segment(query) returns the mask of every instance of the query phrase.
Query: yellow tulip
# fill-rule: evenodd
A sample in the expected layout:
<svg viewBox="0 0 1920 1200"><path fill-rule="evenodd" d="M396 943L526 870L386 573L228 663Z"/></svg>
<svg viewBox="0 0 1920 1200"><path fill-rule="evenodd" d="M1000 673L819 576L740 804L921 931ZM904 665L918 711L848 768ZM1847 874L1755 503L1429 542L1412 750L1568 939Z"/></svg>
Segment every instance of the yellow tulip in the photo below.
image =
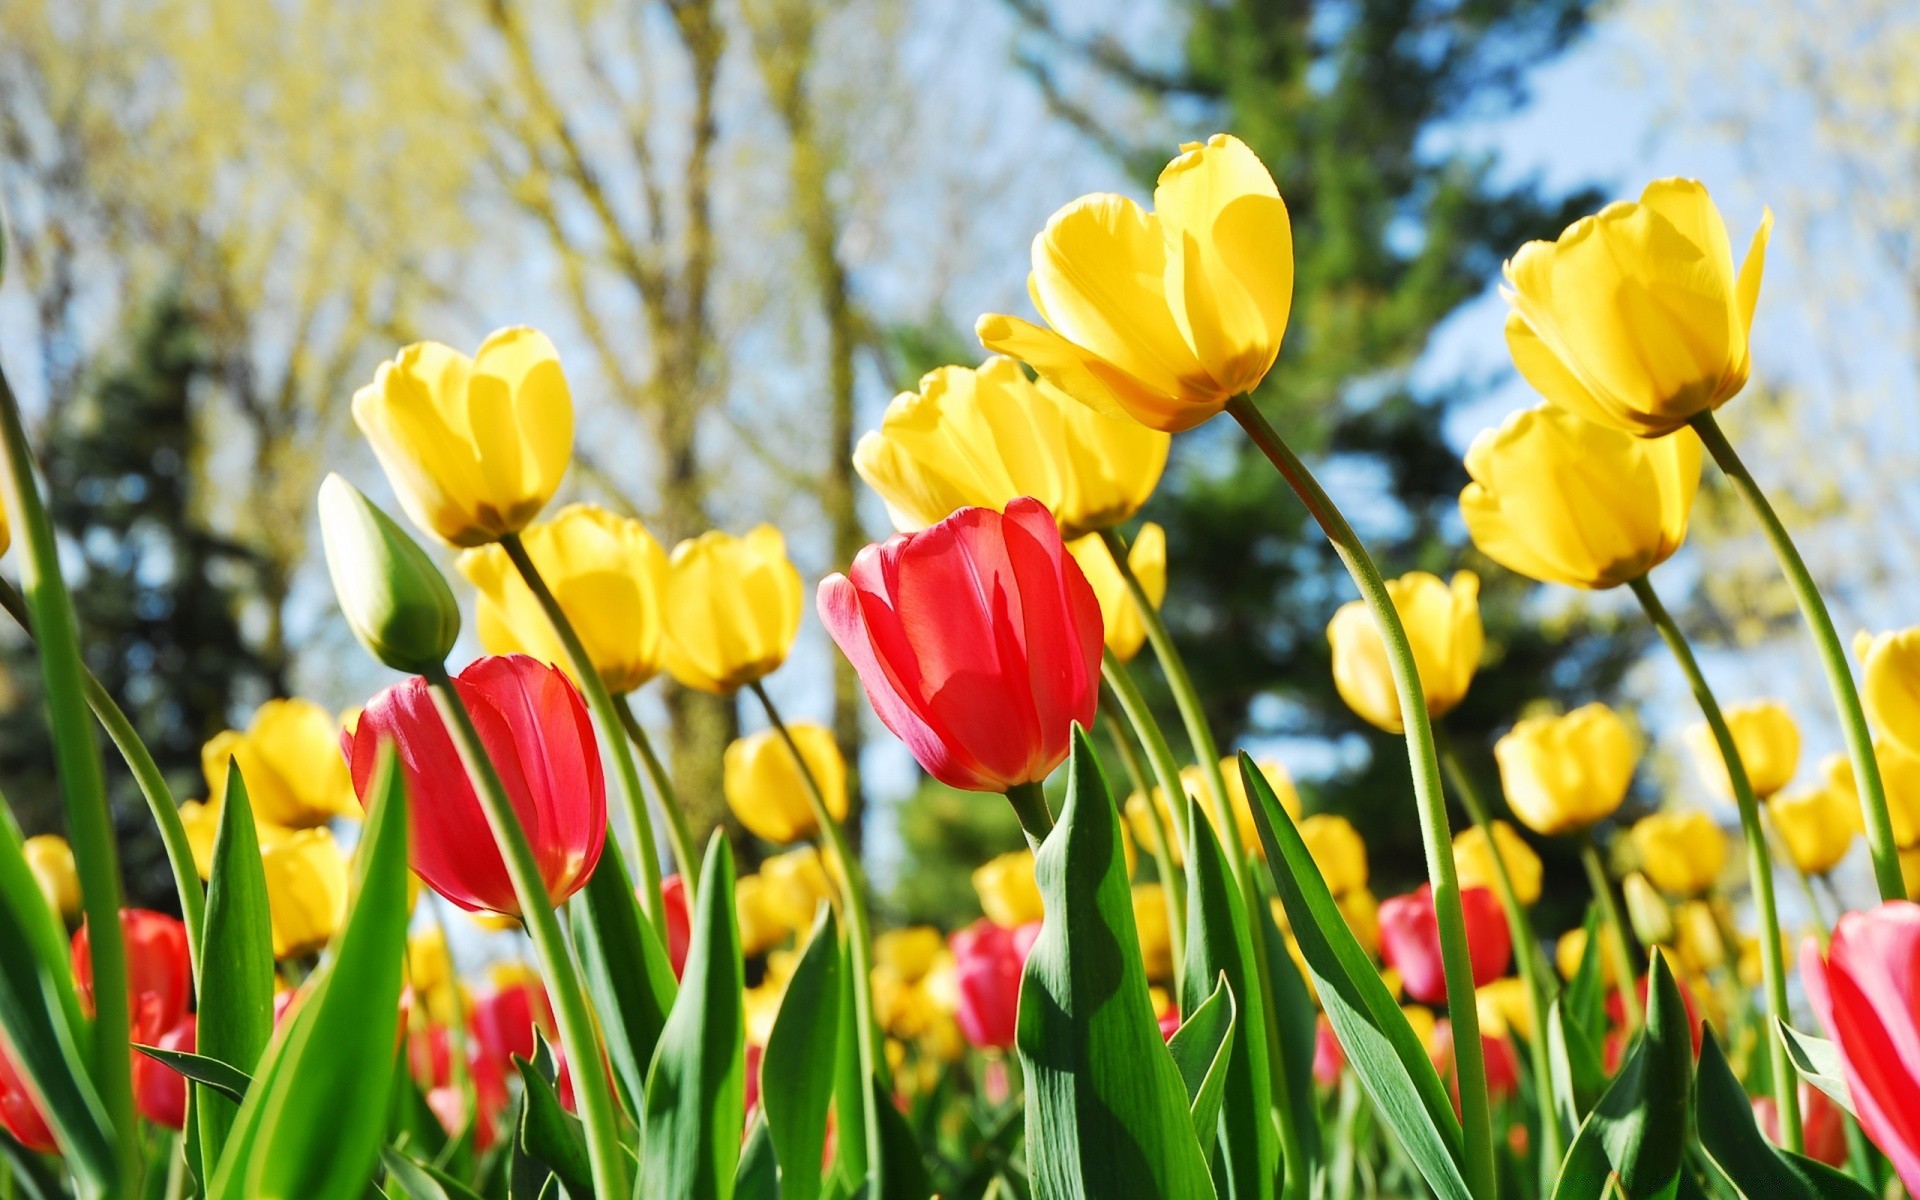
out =
<svg viewBox="0 0 1920 1200"><path fill-rule="evenodd" d="M1755 795L1764 800L1791 783L1798 769L1801 744L1799 732L1790 712L1777 701L1764 700L1728 706L1723 714ZM1685 738L1703 782L1720 797L1733 799L1733 791L1725 762L1709 727L1703 722L1687 728Z"/></svg>
<svg viewBox="0 0 1920 1200"><path fill-rule="evenodd" d="M445 936L437 923L408 938L406 955L407 983L417 993L428 993L453 982L455 975Z"/></svg>
<svg viewBox="0 0 1920 1200"><path fill-rule="evenodd" d="M1472 480L1460 495L1460 511L1472 540L1483 553L1511 570L1535 580L1599 591L1635 580L1669 558L1685 540L1690 510L1701 474L1702 445L1690 430L1652 442L1587 420L1550 404L1518 412L1475 438L1464 461Z"/></svg>
<svg viewBox="0 0 1920 1200"><path fill-rule="evenodd" d="M1629 921L1635 936L1643 945L1650 946L1671 944L1675 937L1675 920L1673 910L1643 873L1636 871L1628 874L1622 881L1622 893Z"/></svg>
<svg viewBox="0 0 1920 1200"><path fill-rule="evenodd" d="M1101 411L1124 412L1148 427L1171 433L1194 427L1218 413L1232 397L1255 389L1277 357L1288 319L1293 285L1292 239L1287 210L1267 169L1244 143L1228 135L1215 135L1205 143L1188 143L1160 175L1150 214L1126 196L1087 195L1056 212L1034 242L1028 290L1046 328L998 313L981 317L976 330L984 346L1023 360L1063 391Z"/></svg>
<svg viewBox="0 0 1920 1200"><path fill-rule="evenodd" d="M1707 815L1697 810L1658 812L1637 822L1630 831L1631 843L1639 855L1642 870L1660 891L1679 897L1693 897L1710 890L1725 865L1727 850L1725 834Z"/></svg>
<svg viewBox="0 0 1920 1200"><path fill-rule="evenodd" d="M1147 978L1156 982L1167 982L1173 979L1176 965L1172 959L1168 917L1163 887L1160 883L1146 882L1133 885L1131 896L1133 914Z"/></svg>
<svg viewBox="0 0 1920 1200"><path fill-rule="evenodd" d="M224 795L229 762L237 760L257 822L289 828L307 828L322 825L335 818L362 815L339 743L339 729L333 713L304 699L274 699L260 705L246 731L224 730L202 747L202 765L214 807Z"/></svg>
<svg viewBox="0 0 1920 1200"><path fill-rule="evenodd" d="M1533 1036L1532 1009L1527 986L1523 980L1510 976L1491 981L1476 988L1476 1007L1483 1035L1494 1037L1513 1035L1530 1042Z"/></svg>
<svg viewBox="0 0 1920 1200"><path fill-rule="evenodd" d="M1298 832L1329 890L1337 897L1365 887L1368 881L1368 866L1365 844L1358 832L1346 818L1332 814L1314 814L1299 822Z"/></svg>
<svg viewBox="0 0 1920 1200"><path fill-rule="evenodd" d="M764 860L758 873L766 886L766 904L789 929L811 928L820 902L832 900L837 893L819 852L813 846L802 846Z"/></svg>
<svg viewBox="0 0 1920 1200"><path fill-rule="evenodd" d="M770 842L785 844L810 838L818 831L809 801L807 783L791 750L775 731L767 730L734 740L726 750L723 762L723 788L729 808L749 831ZM847 809L847 770L832 731L817 724L797 721L788 727L814 780L818 783L830 814L837 820L844 817Z"/></svg>
<svg viewBox="0 0 1920 1200"><path fill-rule="evenodd" d="M1484 632L1478 606L1479 579L1472 571L1457 571L1449 585L1427 572L1416 571L1387 582L1386 586L1410 641L1428 713L1435 718L1453 709L1465 697L1484 649ZM1404 729L1385 645L1364 602L1352 600L1338 609L1327 630L1337 692L1355 713L1385 732L1400 733Z"/></svg>
<svg viewBox="0 0 1920 1200"><path fill-rule="evenodd" d="M262 850L275 958L286 959L314 953L324 947L345 920L348 894L348 862L328 830L311 829L292 833Z"/></svg>
<svg viewBox="0 0 1920 1200"><path fill-rule="evenodd" d="M1505 265L1508 346L1518 371L1549 401L1593 421L1639 436L1654 437L1671 432L1698 414L1716 408L1742 390L1750 371L1749 335L1773 218L1766 212L1737 276L1725 224L1703 185L1690 179L1663 179L1648 185L1638 202L1619 202L1574 223L1554 242L1530 241Z"/></svg>
<svg viewBox="0 0 1920 1200"><path fill-rule="evenodd" d="M81 894L74 855L68 842L57 834L43 834L26 839L22 847L26 862L50 909L63 919L71 921L79 915L81 907Z"/></svg>
<svg viewBox="0 0 1920 1200"><path fill-rule="evenodd" d="M1630 785L1637 754L1626 724L1604 704L1592 703L1561 716L1543 716L1524 719L1494 745L1505 797L1516 818L1538 834L1552 836L1584 830L1618 810Z"/></svg>
<svg viewBox="0 0 1920 1200"><path fill-rule="evenodd" d="M986 916L996 925L1006 928L1015 928L1041 919L1044 914L1041 895L1034 876L1034 856L1030 850L1020 850L997 856L973 871L971 881Z"/></svg>
<svg viewBox="0 0 1920 1200"><path fill-rule="evenodd" d="M1377 957L1380 950L1380 931L1377 899L1366 886L1355 886L1336 896L1336 904L1361 947L1371 956Z"/></svg>
<svg viewBox="0 0 1920 1200"><path fill-rule="evenodd" d="M1264 858L1264 847L1260 841L1237 758L1222 758L1220 767L1242 842L1255 855ZM1272 759L1262 759L1255 762L1285 811L1297 822L1301 819L1301 803L1296 789L1284 765ZM1134 793L1126 802L1125 813L1135 841L1153 846L1155 834L1151 817L1142 794ZM1152 790L1153 801L1169 838L1169 853L1174 866L1184 866L1184 852L1162 788ZM1197 764L1191 764L1179 771L1183 792L1199 804L1202 813L1210 812L1205 798L1209 786L1205 774Z"/></svg>
<svg viewBox="0 0 1920 1200"><path fill-rule="evenodd" d="M378 369L374 381L354 394L352 416L369 440L405 511L417 526L456 548L482 545L523 529L551 499L570 463L574 422L570 392L553 344L539 331L517 326L490 334L472 359L438 342L415 343Z"/></svg>
<svg viewBox="0 0 1920 1200"><path fill-rule="evenodd" d="M1402 1004L1402 1012L1422 1046L1426 1048L1430 1054L1434 1052L1436 1034L1438 1029L1437 1018L1432 1010L1420 1005Z"/></svg>
<svg viewBox="0 0 1920 1200"><path fill-rule="evenodd" d="M1106 649L1122 662L1132 661L1146 638L1146 625L1104 541L1098 535L1089 535L1068 543L1068 548L1080 566L1096 596L1104 623ZM1164 530L1157 523L1144 523L1128 550L1128 565L1157 609L1165 597L1166 586L1166 547Z"/></svg>
<svg viewBox="0 0 1920 1200"><path fill-rule="evenodd" d="M1767 804L1767 810L1788 856L1801 873L1810 876L1828 873L1846 857L1854 837L1857 806L1831 786L1816 785L1775 795Z"/></svg>
<svg viewBox="0 0 1920 1200"><path fill-rule="evenodd" d="M884 932L876 937L874 943L874 960L877 966L888 969L907 981L916 982L928 975L947 951L946 942L938 930L928 926L913 926Z"/></svg>
<svg viewBox="0 0 1920 1200"><path fill-rule="evenodd" d="M1586 930L1582 927L1576 927L1562 934L1555 946L1555 964L1562 977L1570 982L1576 974L1586 951L1588 940ZM1596 950L1597 965L1603 982L1610 988L1614 985L1615 976L1610 957L1602 948Z"/></svg>
<svg viewBox="0 0 1920 1200"><path fill-rule="evenodd" d="M746 957L757 956L782 943L796 927L787 920L793 914L786 899L779 894L782 884L771 885L758 874L748 874L736 879L734 900L742 953Z"/></svg>
<svg viewBox="0 0 1920 1200"><path fill-rule="evenodd" d="M771 1035L785 991L784 982L764 978L760 985L743 988L742 999L745 1044L764 1048Z"/></svg>
<svg viewBox="0 0 1920 1200"><path fill-rule="evenodd" d="M1540 859L1531 847L1507 822L1495 819L1491 823L1492 834L1491 843L1479 825L1470 828L1453 837L1453 851L1460 887L1496 888L1497 873L1492 850L1497 847L1517 900L1523 906L1534 904L1541 892L1543 869Z"/></svg>
<svg viewBox="0 0 1920 1200"><path fill-rule="evenodd" d="M630 692L650 680L660 669L662 630L660 594L667 574L667 553L640 522L589 504L570 504L549 520L528 526L522 536L528 555L565 613L610 692ZM573 673L566 651L542 609L501 546L489 545L466 550L458 558L458 569L479 591L476 619L481 645L490 654L525 653Z"/></svg>
<svg viewBox="0 0 1920 1200"><path fill-rule="evenodd" d="M1719 969L1727 963L1728 955L1719 920L1710 903L1702 900L1688 900L1679 905L1674 914L1674 949L1681 962L1692 971L1703 974Z"/></svg>
<svg viewBox="0 0 1920 1200"><path fill-rule="evenodd" d="M4 554L11 546L11 531L8 516L4 508L0 506L0 555Z"/></svg>
<svg viewBox="0 0 1920 1200"><path fill-rule="evenodd" d="M903 533L925 529L967 505L1003 509L1010 500L1027 495L1046 504L1068 541L1129 520L1150 497L1165 467L1171 437L1130 420L1093 411L1044 379L1034 384L1014 360L995 356L977 368L945 366L923 376L919 392L902 392L887 408L880 430L863 434L853 454L856 471L884 499L894 526Z"/></svg>
<svg viewBox="0 0 1920 1200"><path fill-rule="evenodd" d="M1920 625L1875 636L1862 631L1855 639L1855 651L1865 667L1861 691L1865 706L1877 732L1899 744L1909 755L1920 756Z"/></svg>
<svg viewBox="0 0 1920 1200"><path fill-rule="evenodd" d="M1875 756L1880 769L1894 840L1897 846L1904 848L1920 845L1920 757L1909 753L1890 739L1882 737L1874 739ZM1827 786L1843 797L1853 831L1865 833L1865 820L1860 805L1852 764L1845 754L1834 753L1822 760L1821 767Z"/></svg>
<svg viewBox="0 0 1920 1200"><path fill-rule="evenodd" d="M671 555L662 611L666 636L663 646L664 665L675 680L687 687L724 695L755 682L779 668L789 652L799 629L802 603L801 579L787 556L783 536L771 526L760 525L739 539L715 530L679 544Z"/></svg>
<svg viewBox="0 0 1920 1200"><path fill-rule="evenodd" d="M1920 900L1920 847L1904 847L1898 852L1903 879L1909 900Z"/></svg>

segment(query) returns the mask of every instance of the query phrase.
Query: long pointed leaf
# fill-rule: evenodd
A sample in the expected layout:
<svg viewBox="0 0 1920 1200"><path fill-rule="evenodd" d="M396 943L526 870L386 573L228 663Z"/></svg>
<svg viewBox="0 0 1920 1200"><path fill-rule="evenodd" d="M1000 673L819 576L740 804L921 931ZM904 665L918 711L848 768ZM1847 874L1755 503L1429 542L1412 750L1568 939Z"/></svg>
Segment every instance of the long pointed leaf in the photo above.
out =
<svg viewBox="0 0 1920 1200"><path fill-rule="evenodd" d="M1746 1200L1825 1200L1829 1197L1871 1200L1871 1192L1843 1176L1845 1191L1819 1185L1792 1160L1769 1143L1756 1124L1748 1095L1733 1073L1714 1033L1709 1028L1704 1034L1697 1075L1695 1110L1701 1146Z"/></svg>
<svg viewBox="0 0 1920 1200"><path fill-rule="evenodd" d="M1217 1137L1221 1104L1226 1094L1236 1018L1233 996L1224 974L1218 978L1213 993L1180 1025L1167 1044L1187 1092L1194 1129L1204 1151L1211 1153Z"/></svg>
<svg viewBox="0 0 1920 1200"><path fill-rule="evenodd" d="M1825 1094L1850 1115L1856 1115L1838 1049L1830 1040L1798 1030L1775 1018L1775 1033L1785 1044L1789 1060L1801 1078Z"/></svg>
<svg viewBox="0 0 1920 1200"><path fill-rule="evenodd" d="M1019 1001L1016 1043L1027 1085L1027 1153L1035 1200L1125 1196L1139 1200L1190 1200L1215 1194L1177 1069L1161 1038L1147 989L1121 844L1118 817L1085 730L1076 728L1064 804L1058 824L1038 849L1035 868L1046 918L1025 966Z"/></svg>
<svg viewBox="0 0 1920 1200"><path fill-rule="evenodd" d="M840 1033L841 963L837 923L830 909L823 907L804 953L787 985L762 1061L761 1104L779 1171L780 1200L815 1200L821 1189L821 1166Z"/></svg>
<svg viewBox="0 0 1920 1200"><path fill-rule="evenodd" d="M639 907L633 886L619 855L604 853L587 885L574 899L572 929L587 992L601 1019L602 1032L623 1104L632 1113L642 1112L647 1070L678 989L666 951Z"/></svg>
<svg viewBox="0 0 1920 1200"><path fill-rule="evenodd" d="M229 762L226 791L212 854L197 995L199 999L197 1053L251 1074L272 1038L273 1025L274 964L265 874L247 789L237 760ZM217 1164L238 1111L238 1101L205 1084L196 1088L198 1151L202 1163Z"/></svg>

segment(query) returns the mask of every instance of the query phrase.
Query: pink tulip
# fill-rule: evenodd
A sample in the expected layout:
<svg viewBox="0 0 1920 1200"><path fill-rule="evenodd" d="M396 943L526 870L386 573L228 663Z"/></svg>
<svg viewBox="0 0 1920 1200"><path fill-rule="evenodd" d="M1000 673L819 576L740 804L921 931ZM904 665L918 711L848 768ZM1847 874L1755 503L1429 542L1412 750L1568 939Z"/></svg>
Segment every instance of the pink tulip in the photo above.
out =
<svg viewBox="0 0 1920 1200"><path fill-rule="evenodd" d="M1920 905L1899 901L1844 915L1837 924L1824 960L1811 938L1802 947L1802 978L1811 1004L1842 1057L1846 1081L1864 1133L1887 1155L1908 1191L1920 1193L1920 1012L1914 1000L1920 985Z"/></svg>
<svg viewBox="0 0 1920 1200"><path fill-rule="evenodd" d="M1424 884L1414 892L1389 899L1378 906L1382 956L1386 964L1399 972L1408 997L1423 1004L1443 1004L1447 997L1436 912L1430 887ZM1470 886L1461 895L1474 985L1481 986L1504 975L1512 959L1511 935L1497 901L1490 889Z"/></svg>
<svg viewBox="0 0 1920 1200"><path fill-rule="evenodd" d="M1005 1049L1014 1043L1021 973L1028 953L1040 928L1039 921L1010 931L983 918L950 937L960 1001L956 1019L965 1038L976 1047Z"/></svg>

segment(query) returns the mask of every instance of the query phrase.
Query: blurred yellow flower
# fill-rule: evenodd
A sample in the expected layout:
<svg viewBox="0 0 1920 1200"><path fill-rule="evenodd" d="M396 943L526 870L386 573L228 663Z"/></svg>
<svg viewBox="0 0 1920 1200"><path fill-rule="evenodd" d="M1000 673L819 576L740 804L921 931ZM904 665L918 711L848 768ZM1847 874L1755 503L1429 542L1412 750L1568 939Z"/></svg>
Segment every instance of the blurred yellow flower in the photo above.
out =
<svg viewBox="0 0 1920 1200"><path fill-rule="evenodd" d="M1070 542L1067 547L1081 567L1099 603L1104 624L1105 646L1121 662L1132 661L1146 638L1146 625L1103 539L1093 534ZM1167 592L1165 531L1156 523L1143 524L1128 550L1128 565L1157 610Z"/></svg>
<svg viewBox="0 0 1920 1200"><path fill-rule="evenodd" d="M764 953L785 941L795 927L788 919L793 913L792 907L779 893L784 884L778 883L771 885L759 874L747 874L736 879L734 901L742 955L751 958Z"/></svg>
<svg viewBox="0 0 1920 1200"><path fill-rule="evenodd" d="M666 637L663 647L664 664L674 679L687 687L718 694L729 693L769 675L783 663L797 634L801 618L802 588L799 574L787 557L784 538L773 526L760 525L739 539L715 530L679 544L672 553L662 609Z"/></svg>
<svg viewBox="0 0 1920 1200"><path fill-rule="evenodd" d="M1152 882L1133 884L1131 896L1133 914L1147 977L1151 981L1163 983L1173 981L1176 965L1172 959L1169 921L1164 890L1161 884Z"/></svg>
<svg viewBox="0 0 1920 1200"><path fill-rule="evenodd" d="M1723 714L1755 795L1764 800L1791 783L1798 769L1801 744L1800 734L1791 713L1777 701L1763 700L1727 706ZM1685 730L1685 740L1703 782L1719 797L1733 799L1733 792L1727 766L1709 728L1703 721Z"/></svg>
<svg viewBox="0 0 1920 1200"><path fill-rule="evenodd" d="M1894 841L1902 849L1920 844L1920 756L1909 754L1897 743L1886 737L1877 737L1873 744L1882 779ZM1865 833L1865 822L1851 760L1844 754L1834 753L1822 758L1821 769L1827 787L1843 799L1853 831Z"/></svg>
<svg viewBox="0 0 1920 1200"><path fill-rule="evenodd" d="M1607 589L1639 578L1671 556L1685 540L1691 506L1701 474L1702 445L1690 430L1652 442L1587 420L1552 405L1541 405L1509 416L1500 426L1477 435L1464 461L1472 481L1461 493L1460 510L1474 545L1496 562L1531 579L1589 589Z"/></svg>
<svg viewBox="0 0 1920 1200"><path fill-rule="evenodd" d="M1737 275L1725 224L1703 185L1688 179L1661 179L1648 185L1637 202L1617 202L1569 227L1556 242L1530 241L1505 265L1508 346L1517 369L1544 398L1584 418L1642 437L1671 433L1696 415L1716 408L1742 390L1750 371L1749 335L1772 224L1771 211L1765 213Z"/></svg>
<svg viewBox="0 0 1920 1200"><path fill-rule="evenodd" d="M1588 939L1586 930L1582 927L1575 927L1562 935L1556 943L1555 952L1555 964L1563 979L1571 981L1577 972L1586 950ZM1596 949L1597 964L1604 982L1611 988L1615 978L1609 955Z"/></svg>
<svg viewBox="0 0 1920 1200"><path fill-rule="evenodd" d="M918 392L902 392L887 408L880 430L863 434L854 451L855 470L883 498L894 526L903 533L926 529L966 505L1002 509L1010 500L1027 495L1044 503L1069 541L1129 520L1152 494L1165 466L1171 437L1131 420L1093 411L1044 379L1032 383L1016 361L996 355L977 368L944 366L923 376Z"/></svg>
<svg viewBox="0 0 1920 1200"><path fill-rule="evenodd" d="M1042 899L1034 876L1034 856L1030 850L1019 850L997 856L973 871L971 881L986 916L996 925L1006 928L1014 928L1043 918Z"/></svg>
<svg viewBox="0 0 1920 1200"><path fill-rule="evenodd" d="M200 757L211 797L208 807L216 810L224 797L229 760L238 762L254 816L259 824L293 828L315 827L339 817L359 818L361 812L340 746L339 728L333 713L303 698L268 700L257 709L246 731L225 730L204 744Z"/></svg>
<svg viewBox="0 0 1920 1200"><path fill-rule="evenodd" d="M913 926L881 933L874 939L874 960L877 966L885 968L910 981L917 981L929 974L947 951L946 942L938 930L928 926Z"/></svg>
<svg viewBox="0 0 1920 1200"><path fill-rule="evenodd" d="M1672 943L1675 937L1674 911L1641 871L1627 873L1621 888L1629 922L1637 939L1645 946L1664 945Z"/></svg>
<svg viewBox="0 0 1920 1200"><path fill-rule="evenodd" d="M1476 1007L1483 1036L1496 1037L1515 1036L1531 1042L1533 1036L1532 1007L1526 984L1520 978L1509 976L1488 982L1476 989Z"/></svg>
<svg viewBox="0 0 1920 1200"><path fill-rule="evenodd" d="M1223 758L1219 764L1242 843L1257 857L1264 858L1264 847L1260 840L1237 758ZM1301 816L1301 802L1290 775L1283 764L1271 759L1259 759L1256 764L1285 811L1298 823ZM1155 836L1152 816L1141 793L1133 793L1125 804L1125 813L1134 840L1151 847ZM1174 866L1184 866L1184 849L1178 840L1177 827L1168 808L1163 789L1153 788L1152 798L1170 840L1169 851ZM1206 774L1196 763L1181 769L1179 778L1184 792L1199 805L1203 813L1209 812Z"/></svg>
<svg viewBox="0 0 1920 1200"><path fill-rule="evenodd" d="M275 959L285 959L314 954L326 945L345 919L348 895L348 863L329 830L309 829L291 833L262 850Z"/></svg>
<svg viewBox="0 0 1920 1200"><path fill-rule="evenodd" d="M1909 900L1920 900L1920 846L1900 848L1899 857L1903 880Z"/></svg>
<svg viewBox="0 0 1920 1200"><path fill-rule="evenodd" d="M1484 650L1484 633L1478 605L1479 579L1472 571L1457 571L1449 585L1428 572L1414 571L1385 584L1411 644L1428 714L1436 718L1453 709L1465 696ZM1327 626L1336 689L1350 708L1365 720L1388 733L1404 731L1386 647L1363 600L1344 603Z"/></svg>
<svg viewBox="0 0 1920 1200"><path fill-rule="evenodd" d="M1637 754L1626 724L1607 706L1594 702L1561 716L1543 716L1524 719L1494 745L1505 798L1517 819L1538 834L1552 836L1585 830L1615 812L1623 801L1631 781Z"/></svg>
<svg viewBox="0 0 1920 1200"><path fill-rule="evenodd" d="M1855 637L1854 651L1864 664L1862 698L1877 733L1899 744L1909 755L1920 756L1920 625L1874 636L1863 631Z"/></svg>
<svg viewBox="0 0 1920 1200"><path fill-rule="evenodd" d="M1301 821L1298 828L1301 838L1330 891L1336 898L1365 887L1368 881L1368 864L1364 841L1351 823L1344 817L1333 814L1314 814Z"/></svg>
<svg viewBox="0 0 1920 1200"><path fill-rule="evenodd" d="M1630 831L1631 842L1639 857L1642 870L1659 890L1675 897L1692 897L1710 890L1726 863L1727 847L1724 832L1704 813L1697 810L1657 812L1637 822Z"/></svg>
<svg viewBox="0 0 1920 1200"><path fill-rule="evenodd" d="M1857 802L1828 785L1820 784L1775 795L1766 806L1780 841L1797 870L1806 875L1821 875L1830 871L1843 860L1851 847L1858 810Z"/></svg>
<svg viewBox="0 0 1920 1200"><path fill-rule="evenodd" d="M371 444L405 511L417 526L456 548L482 545L526 527L552 497L570 464L574 423L570 392L554 347L542 332L515 326L490 334L472 359L444 345L427 341L407 346L352 397L353 417Z"/></svg>
<svg viewBox="0 0 1920 1200"><path fill-rule="evenodd" d="M1356 886L1347 889L1336 897L1336 903L1357 941L1370 956L1377 957L1380 951L1380 930L1377 899L1366 886Z"/></svg>
<svg viewBox="0 0 1920 1200"><path fill-rule="evenodd" d="M1420 1005L1402 1004L1402 1012L1422 1046L1426 1048L1431 1055L1435 1049L1435 1037L1438 1028L1436 1016L1432 1010Z"/></svg>
<svg viewBox="0 0 1920 1200"><path fill-rule="evenodd" d="M769 912L789 929L811 928L820 902L833 900L836 895L835 887L819 851L807 844L768 858L762 863L759 875L766 887L766 903Z"/></svg>
<svg viewBox="0 0 1920 1200"><path fill-rule="evenodd" d="M79 915L81 907L81 894L74 855L68 842L57 834L42 834L26 839L22 848L28 866L50 909L63 920L71 921Z"/></svg>
<svg viewBox="0 0 1920 1200"><path fill-rule="evenodd" d="M591 504L569 504L548 520L528 526L522 536L528 555L560 605L610 692L630 692L650 680L660 668L662 629L660 594L667 574L667 553L640 522ZM458 569L479 591L476 621L482 647L490 654L526 653L574 674L565 647L502 546L488 545L467 550L458 557Z"/></svg>
<svg viewBox="0 0 1920 1200"><path fill-rule="evenodd" d="M1674 911L1673 921L1675 935L1672 941L1677 956L1688 969L1704 975L1725 965L1728 959L1727 948L1718 917L1709 902L1695 899L1682 902Z"/></svg>
<svg viewBox="0 0 1920 1200"><path fill-rule="evenodd" d="M774 730L764 730L735 740L726 750L723 762L723 789L729 809L751 833L770 842L784 844L810 838L818 831L809 800L806 779L786 742ZM809 771L821 789L828 811L838 821L847 811L847 770L832 731L816 723L794 722L788 728Z"/></svg>
<svg viewBox="0 0 1920 1200"><path fill-rule="evenodd" d="M1034 241L1028 291L1046 327L995 313L980 318L976 332L986 347L1024 360L1063 391L1101 411L1127 413L1145 426L1171 433L1194 427L1219 412L1233 396L1254 391L1277 356L1288 320L1293 286L1292 238L1287 210L1267 169L1244 143L1228 135L1215 135L1205 143L1188 143L1160 175L1151 214L1127 197L1109 194L1087 195L1056 212Z"/></svg>
<svg viewBox="0 0 1920 1200"><path fill-rule="evenodd" d="M1483 887L1496 890L1497 872L1492 849L1497 847L1517 900L1523 906L1532 905L1541 893L1543 869L1540 859L1531 847L1507 822L1496 819L1490 822L1492 833L1491 843L1480 826L1473 826L1456 835L1453 840L1453 851L1459 883L1462 888Z"/></svg>

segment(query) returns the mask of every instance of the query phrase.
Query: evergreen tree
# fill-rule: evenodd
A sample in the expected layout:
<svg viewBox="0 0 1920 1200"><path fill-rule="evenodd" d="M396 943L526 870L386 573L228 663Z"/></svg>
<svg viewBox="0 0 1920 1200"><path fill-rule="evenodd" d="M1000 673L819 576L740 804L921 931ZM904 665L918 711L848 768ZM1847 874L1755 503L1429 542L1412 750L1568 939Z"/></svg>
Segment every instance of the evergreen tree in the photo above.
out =
<svg viewBox="0 0 1920 1200"><path fill-rule="evenodd" d="M199 747L246 706L283 691L283 680L247 645L238 616L254 566L250 557L209 530L200 518L195 495L202 448L194 424L194 395L211 370L193 314L171 289L136 311L123 341L125 359L102 371L76 397L55 406L39 437L52 517L61 538L87 665L128 713L180 800L204 794ZM14 684L0 714L0 781L23 824L35 829L54 825L59 808L49 739L39 697L39 669L30 647L14 643L6 655L6 675ZM131 777L103 737L114 816L121 835L130 903L165 909L177 908L154 824Z"/></svg>

